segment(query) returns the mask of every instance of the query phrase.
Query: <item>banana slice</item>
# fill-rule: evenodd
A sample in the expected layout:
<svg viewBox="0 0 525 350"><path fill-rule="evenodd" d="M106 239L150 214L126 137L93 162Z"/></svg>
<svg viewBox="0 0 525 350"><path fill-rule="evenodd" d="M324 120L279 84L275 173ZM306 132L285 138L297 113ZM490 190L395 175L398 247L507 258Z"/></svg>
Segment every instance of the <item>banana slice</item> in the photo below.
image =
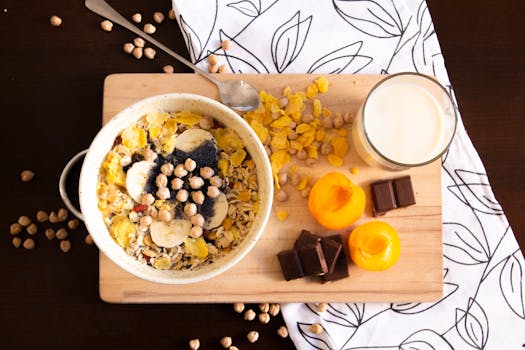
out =
<svg viewBox="0 0 525 350"><path fill-rule="evenodd" d="M174 144L176 149L188 153L193 151L206 141L211 141L214 143L216 142L214 136L209 132L205 130L196 128L197 129L189 129L183 132L175 138Z"/></svg>
<svg viewBox="0 0 525 350"><path fill-rule="evenodd" d="M140 202L146 184L151 171L155 165L155 163L150 161L140 161L133 164L128 170L126 174L126 188L129 195L132 198L137 202Z"/></svg>
<svg viewBox="0 0 525 350"><path fill-rule="evenodd" d="M150 226L150 231L151 237L153 241L156 245L160 247L171 248L179 245L184 242L189 235L192 226L190 221L182 219L177 219L167 223L160 221L153 221Z"/></svg>
<svg viewBox="0 0 525 350"><path fill-rule="evenodd" d="M214 200L213 209L213 215L205 220L203 228L208 230L216 227L220 225L225 218L228 212L228 207L229 205L227 200L225 194L221 192Z"/></svg>

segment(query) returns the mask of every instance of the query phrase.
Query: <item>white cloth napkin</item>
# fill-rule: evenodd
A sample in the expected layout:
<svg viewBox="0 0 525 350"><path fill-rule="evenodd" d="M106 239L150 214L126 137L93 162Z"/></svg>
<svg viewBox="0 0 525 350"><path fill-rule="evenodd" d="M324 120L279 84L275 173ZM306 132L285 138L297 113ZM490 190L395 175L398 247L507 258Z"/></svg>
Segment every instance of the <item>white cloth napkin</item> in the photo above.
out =
<svg viewBox="0 0 525 350"><path fill-rule="evenodd" d="M313 304L287 304L282 307L283 315L297 349L521 349L525 341L525 261L501 207L493 194L484 168L460 120L454 141L442 160L442 183L444 242L444 293L442 299L433 303L338 303L330 304L328 311L319 315ZM435 76L453 94L429 11L424 0L233 0L201 1L173 0L174 9L192 60L207 70L206 56L213 52L228 64L229 70L235 73L369 73L373 74L414 71ZM319 323L326 329L321 335L311 334L309 325ZM220 49L220 42L225 39L234 41L233 48L226 52Z"/></svg>

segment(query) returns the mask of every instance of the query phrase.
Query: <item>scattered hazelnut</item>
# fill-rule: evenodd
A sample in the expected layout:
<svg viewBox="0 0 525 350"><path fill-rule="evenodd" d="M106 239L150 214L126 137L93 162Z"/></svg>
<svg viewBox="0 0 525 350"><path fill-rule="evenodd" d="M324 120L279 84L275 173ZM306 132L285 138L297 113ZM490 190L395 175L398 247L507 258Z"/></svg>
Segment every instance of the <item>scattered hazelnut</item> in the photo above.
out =
<svg viewBox="0 0 525 350"><path fill-rule="evenodd" d="M133 51L135 47L134 46L132 43L125 43L123 46L123 51L128 54L131 54Z"/></svg>
<svg viewBox="0 0 525 350"><path fill-rule="evenodd" d="M153 220L151 216L147 215L143 216L142 216L139 221L139 227L142 229L147 229L151 224Z"/></svg>
<svg viewBox="0 0 525 350"><path fill-rule="evenodd" d="M32 180L33 179L35 175L33 171L29 170L23 170L20 175L23 182L28 182Z"/></svg>
<svg viewBox="0 0 525 350"><path fill-rule="evenodd" d="M210 185L214 186L218 188L222 187L223 182L221 178L218 176L212 176L214 177L210 178Z"/></svg>
<svg viewBox="0 0 525 350"><path fill-rule="evenodd" d="M188 200L189 194L187 190L182 189L178 191L176 197L177 200L182 203L186 202Z"/></svg>
<svg viewBox="0 0 525 350"><path fill-rule="evenodd" d="M207 190L207 196L212 199L214 199L218 197L221 193L221 191L215 186L209 186Z"/></svg>
<svg viewBox="0 0 525 350"><path fill-rule="evenodd" d="M297 173L293 173L291 177L291 182L293 186L297 186L300 183L301 179L299 174Z"/></svg>
<svg viewBox="0 0 525 350"><path fill-rule="evenodd" d="M52 240L55 239L56 235L55 230L52 228L47 228L45 231L45 235L48 240Z"/></svg>
<svg viewBox="0 0 525 350"><path fill-rule="evenodd" d="M310 167L314 167L316 165L317 161L315 158L307 158L305 162L306 166Z"/></svg>
<svg viewBox="0 0 525 350"><path fill-rule="evenodd" d="M141 37L136 37L133 41L133 43L135 47L144 48L145 44L144 38L143 40Z"/></svg>
<svg viewBox="0 0 525 350"><path fill-rule="evenodd" d="M172 216L169 210L165 209L160 209L158 213L158 217L161 221L168 222L171 220Z"/></svg>
<svg viewBox="0 0 525 350"><path fill-rule="evenodd" d="M10 225L10 234L13 235L17 235L22 232L23 226L19 223L14 223Z"/></svg>
<svg viewBox="0 0 525 350"><path fill-rule="evenodd" d="M71 248L71 242L68 240L62 240L60 243L60 249L65 253L69 252Z"/></svg>
<svg viewBox="0 0 525 350"><path fill-rule="evenodd" d="M137 59L141 59L143 55L143 49L141 48L135 47L132 52L133 56Z"/></svg>
<svg viewBox="0 0 525 350"><path fill-rule="evenodd" d="M80 224L79 220L75 219L73 219L68 221L67 225L70 230L76 230L74 229L78 228L79 224Z"/></svg>
<svg viewBox="0 0 525 350"><path fill-rule="evenodd" d="M189 347L191 350L195 350L199 349L200 345L200 340L198 339L193 339L189 341Z"/></svg>
<svg viewBox="0 0 525 350"><path fill-rule="evenodd" d="M270 305L267 303L263 303L259 304L259 310L264 313L269 311L269 309Z"/></svg>
<svg viewBox="0 0 525 350"><path fill-rule="evenodd" d="M19 248L20 247L22 243L22 239L19 237L14 237L13 236L12 243L15 248Z"/></svg>
<svg viewBox="0 0 525 350"><path fill-rule="evenodd" d="M344 122L348 124L352 123L353 119L353 117L351 113L349 112L347 113L345 113L345 115L343 117Z"/></svg>
<svg viewBox="0 0 525 350"><path fill-rule="evenodd" d="M236 313L240 313L244 311L245 305L242 303L234 303L233 306L233 308Z"/></svg>
<svg viewBox="0 0 525 350"><path fill-rule="evenodd" d="M150 34L154 34L156 30L156 27L153 25L149 23L148 23L144 25L143 29L145 33Z"/></svg>
<svg viewBox="0 0 525 350"><path fill-rule="evenodd" d="M166 187L160 187L156 193L157 197L162 200L169 199L171 195L170 192L170 190Z"/></svg>
<svg viewBox="0 0 525 350"><path fill-rule="evenodd" d="M207 130L211 129L213 126L213 121L212 119L207 117L200 118L199 125L202 129Z"/></svg>
<svg viewBox="0 0 525 350"><path fill-rule="evenodd" d="M270 322L270 316L267 312L263 312L258 315L259 322L263 324L266 324Z"/></svg>
<svg viewBox="0 0 525 350"><path fill-rule="evenodd" d="M200 189L204 184L204 180L200 177L196 176L193 176L189 178L189 184L192 189Z"/></svg>
<svg viewBox="0 0 525 350"><path fill-rule="evenodd" d="M232 345L232 346L229 347L228 350L239 350L238 347Z"/></svg>
<svg viewBox="0 0 525 350"><path fill-rule="evenodd" d="M190 172L194 170L195 170L197 164L196 163L193 159L189 158L185 160L184 166L187 171Z"/></svg>
<svg viewBox="0 0 525 350"><path fill-rule="evenodd" d="M32 239L30 238L26 238L23 243L23 247L28 250L31 250L35 248L35 241Z"/></svg>
<svg viewBox="0 0 525 350"><path fill-rule="evenodd" d="M168 18L171 20L175 20L176 18L176 17L175 13L173 9L169 10L168 14Z"/></svg>
<svg viewBox="0 0 525 350"><path fill-rule="evenodd" d="M210 65L216 65L218 63L218 59L216 55L215 54L211 54L207 56L207 59Z"/></svg>
<svg viewBox="0 0 525 350"><path fill-rule="evenodd" d="M232 47L232 42L229 40L225 40L221 42L221 45L222 49L226 51L231 49Z"/></svg>
<svg viewBox="0 0 525 350"><path fill-rule="evenodd" d="M288 98L284 97L283 97L279 99L278 103L280 108L283 109L287 106L289 102Z"/></svg>
<svg viewBox="0 0 525 350"><path fill-rule="evenodd" d="M184 181L182 179L178 178L173 178L171 182L171 188L174 190L178 190L182 188L184 184Z"/></svg>
<svg viewBox="0 0 525 350"><path fill-rule="evenodd" d="M179 178L181 178L187 175L188 173L188 172L185 168L183 164L179 164L175 167L174 171L174 175Z"/></svg>
<svg viewBox="0 0 525 350"><path fill-rule="evenodd" d="M255 343L259 338L259 333L256 331L251 331L247 333L247 340L251 343Z"/></svg>
<svg viewBox="0 0 525 350"><path fill-rule="evenodd" d="M276 200L279 202L283 202L287 200L288 199L288 195L285 191L281 189L276 194Z"/></svg>
<svg viewBox="0 0 525 350"><path fill-rule="evenodd" d="M163 72L169 74L174 73L174 69L173 66L169 65L165 65L164 67L163 65Z"/></svg>
<svg viewBox="0 0 525 350"><path fill-rule="evenodd" d="M284 185L286 184L288 180L288 176L287 173L283 172L285 173L279 173L278 176L278 181L280 185Z"/></svg>
<svg viewBox="0 0 525 350"><path fill-rule="evenodd" d="M245 313L244 315L244 319L248 321L253 321L255 319L256 315L256 314L252 309L248 309Z"/></svg>
<svg viewBox="0 0 525 350"><path fill-rule="evenodd" d="M193 191L191 194L192 199L194 203L199 204L203 204L205 199L205 197L202 191Z"/></svg>
<svg viewBox="0 0 525 350"><path fill-rule="evenodd" d="M85 243L88 245L93 245L93 239L91 235L89 233L85 238Z"/></svg>
<svg viewBox="0 0 525 350"><path fill-rule="evenodd" d="M268 311L271 316L277 316L279 314L280 310L280 304L270 304L269 309L269 311Z"/></svg>
<svg viewBox="0 0 525 350"><path fill-rule="evenodd" d="M100 23L101 29L107 32L108 32L112 31L113 25L113 23L112 22L108 20L105 20Z"/></svg>
<svg viewBox="0 0 525 350"><path fill-rule="evenodd" d="M63 240L67 238L68 236L68 232L65 228L61 228L56 231L56 238L60 240Z"/></svg>
<svg viewBox="0 0 525 350"><path fill-rule="evenodd" d="M58 210L57 217L60 222L65 222L67 219L69 214L67 210L63 208L61 208Z"/></svg>
<svg viewBox="0 0 525 350"><path fill-rule="evenodd" d="M220 339L220 343L222 347L227 349L228 348L232 345L232 338L230 337L223 337Z"/></svg>
<svg viewBox="0 0 525 350"><path fill-rule="evenodd" d="M325 156L326 156L333 152L332 151L333 149L330 143L323 143L320 148L320 150L321 154Z"/></svg>
<svg viewBox="0 0 525 350"><path fill-rule="evenodd" d="M280 337L284 338L288 337L288 333L289 335L287 328L285 326L281 326L277 331L277 333Z"/></svg>
<svg viewBox="0 0 525 350"><path fill-rule="evenodd" d="M204 224L204 218L201 214L197 214L190 217L190 221L194 226L198 226L202 227Z"/></svg>
<svg viewBox="0 0 525 350"><path fill-rule="evenodd" d="M29 226L32 222L30 218L26 216L20 216L18 220L18 222L21 226L25 227Z"/></svg>
<svg viewBox="0 0 525 350"><path fill-rule="evenodd" d="M35 223L31 223L26 229L27 233L30 235L35 235L38 231L38 229Z"/></svg>
<svg viewBox="0 0 525 350"><path fill-rule="evenodd" d="M157 187L162 188L162 187L166 187L168 183L168 179L167 176L162 173L158 175L157 175L156 179L156 183Z"/></svg>
<svg viewBox="0 0 525 350"><path fill-rule="evenodd" d="M314 120L314 116L310 114L306 114L302 116L302 121L305 123L309 123L313 121Z"/></svg>
<svg viewBox="0 0 525 350"><path fill-rule="evenodd" d="M155 199L153 195L149 193L145 194L144 194L141 199L141 204L148 205L150 205L154 203L155 201Z"/></svg>
<svg viewBox="0 0 525 350"><path fill-rule="evenodd" d="M310 331L315 334L319 334L323 332L324 329L323 328L320 324L316 323L315 323L310 326Z"/></svg>
<svg viewBox="0 0 525 350"><path fill-rule="evenodd" d="M37 221L42 222L46 222L49 218L49 216L47 212L41 210L36 213L36 215Z"/></svg>
<svg viewBox="0 0 525 350"><path fill-rule="evenodd" d="M59 17L55 15L52 15L50 19L50 24L55 27L59 27L62 23L62 19Z"/></svg>
<svg viewBox="0 0 525 350"><path fill-rule="evenodd" d="M144 49L144 56L149 59L151 59L151 60L155 58L156 52L153 48L149 47L148 47Z"/></svg>
<svg viewBox="0 0 525 350"><path fill-rule="evenodd" d="M327 311L328 307L328 304L326 303L320 303L316 305L316 311L320 313Z"/></svg>
<svg viewBox="0 0 525 350"><path fill-rule="evenodd" d="M136 13L132 15L132 20L136 23L140 23L142 20L142 15L140 13Z"/></svg>
<svg viewBox="0 0 525 350"><path fill-rule="evenodd" d="M192 203L187 203L184 207L184 211L187 216L190 217L196 214L197 212L197 208L196 204Z"/></svg>
<svg viewBox="0 0 525 350"><path fill-rule="evenodd" d="M202 178L206 179L210 179L214 175L214 171L211 167L205 166L207 167L202 167L200 170L200 174Z"/></svg>
<svg viewBox="0 0 525 350"><path fill-rule="evenodd" d="M203 230L201 226L193 226L190 231L190 236L194 238L198 238L202 236L203 232Z"/></svg>
<svg viewBox="0 0 525 350"><path fill-rule="evenodd" d="M228 68L226 64L221 64L223 65L219 65L218 68L217 73L224 73L226 72Z"/></svg>
<svg viewBox="0 0 525 350"><path fill-rule="evenodd" d="M218 65L216 64L210 64L208 67L208 72L211 73L217 73L218 71Z"/></svg>
<svg viewBox="0 0 525 350"><path fill-rule="evenodd" d="M153 20L157 23L159 24L163 22L165 18L164 14L161 12L155 12L153 15Z"/></svg>
<svg viewBox="0 0 525 350"><path fill-rule="evenodd" d="M327 116L322 119L322 123L323 128L328 129L329 129L333 128L333 122L331 117Z"/></svg>
<svg viewBox="0 0 525 350"><path fill-rule="evenodd" d="M307 187L302 190L301 191L300 193L303 198L305 198L309 197L309 196L311 189L310 187Z"/></svg>

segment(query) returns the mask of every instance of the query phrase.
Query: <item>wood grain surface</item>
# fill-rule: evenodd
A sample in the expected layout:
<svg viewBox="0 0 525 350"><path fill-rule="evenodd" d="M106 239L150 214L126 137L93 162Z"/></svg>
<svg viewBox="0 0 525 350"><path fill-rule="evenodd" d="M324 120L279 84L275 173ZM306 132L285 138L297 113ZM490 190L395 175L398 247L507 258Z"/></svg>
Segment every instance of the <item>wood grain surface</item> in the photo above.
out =
<svg viewBox="0 0 525 350"><path fill-rule="evenodd" d="M364 216L356 224L373 220L369 188L371 182L406 175L411 176L416 196L416 205L392 211L377 219L388 222L399 232L402 249L401 257L393 268L382 272L365 271L350 263L350 277L333 283L321 284L318 279L306 278L290 281L284 281L276 255L280 251L292 248L301 228L321 234L330 234L314 221L307 208L307 202L290 183L283 187L291 197L285 202L275 201L267 228L251 252L233 268L210 280L186 285L160 285L141 280L124 271L101 254L99 287L102 299L109 302L133 303L140 302L264 302L270 300L274 302L360 302L364 301L387 302L414 302L436 300L442 296L442 228L441 205L441 162L437 161L429 165L400 172L388 171L366 165L355 152L348 134L350 150L342 167L332 167L323 156L315 167L309 167L294 158L292 164L298 167L297 173L302 177L311 176L313 182L328 171L342 171L354 182L363 187L368 198ZM103 118L105 123L123 109L139 99L169 92L183 92L194 93L217 99L218 95L215 87L200 76L193 74L120 74L107 77L104 87ZM326 75L330 85L328 92L317 96L324 106L334 112L355 114L368 92L383 77L372 75ZM302 91L318 77L314 75L237 75L257 89L267 91L280 99L284 87L289 86L293 92ZM276 215L278 210L285 210L291 215L284 221L279 221ZM360 170L355 176L350 173L351 166ZM338 231L347 237L348 230ZM311 112L311 105L305 112Z"/></svg>
<svg viewBox="0 0 525 350"><path fill-rule="evenodd" d="M101 126L104 77L114 73L159 73L165 64L171 64L178 73L191 71L159 51L154 60L137 60L121 52L123 43L132 41L135 36L117 26L109 34L100 30L101 18L85 9L82 1L60 0L3 0L0 5L0 102L2 108L2 135L0 143L5 163L0 174L1 223L4 231L0 244L0 271L3 283L0 289L0 330L2 349L93 349L118 348L135 349L156 348L185 349L189 339L200 338L202 349L221 349L218 338L231 335L240 349L295 349L290 339L281 339L275 332L283 323L282 317L274 317L268 325L243 321L242 316L233 312L231 304L135 304L119 305L104 303L99 296L99 250L84 245L85 228L81 227L71 234L72 249L67 255L60 252L57 241L48 242L41 233L36 235L36 250L30 251L12 248L8 226L23 214L33 216L37 210L55 210L61 206L57 185L61 169L72 155L87 147ZM494 192L503 208L521 248L525 248L525 182L522 177L525 172L525 71L522 66L525 59L524 0L490 1L427 0L466 129L484 164ZM151 18L154 11L168 12L171 1L109 0L111 4L129 19L134 12L141 12L145 18ZM157 30L155 37L188 58L183 38L176 23L165 21ZM33 169L37 175L32 183L20 183L19 172L27 168ZM256 344L247 343L246 332L257 329L261 336ZM49 17L55 14L63 18L63 25L57 29L49 25ZM77 185L78 167L68 186L72 195ZM256 304L247 304L248 308L258 309Z"/></svg>

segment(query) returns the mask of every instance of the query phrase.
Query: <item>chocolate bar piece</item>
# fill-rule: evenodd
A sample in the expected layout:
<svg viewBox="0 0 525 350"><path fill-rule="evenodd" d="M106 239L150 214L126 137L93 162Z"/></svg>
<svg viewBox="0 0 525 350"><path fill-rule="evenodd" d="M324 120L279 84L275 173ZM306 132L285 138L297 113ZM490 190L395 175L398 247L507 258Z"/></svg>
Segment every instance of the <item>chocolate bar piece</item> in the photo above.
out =
<svg viewBox="0 0 525 350"><path fill-rule="evenodd" d="M297 249L298 254L301 265L305 276L320 275L328 272L328 268L326 262L320 242L315 244L304 246Z"/></svg>
<svg viewBox="0 0 525 350"><path fill-rule="evenodd" d="M403 176L405 177L398 178L393 180L393 187L397 205L399 207L404 207L415 204L415 199L413 190L410 176Z"/></svg>
<svg viewBox="0 0 525 350"><path fill-rule="evenodd" d="M338 258L342 250L342 243L339 242L333 239L327 238L329 237L324 237L321 242L321 244L328 269L328 274L333 272Z"/></svg>
<svg viewBox="0 0 525 350"><path fill-rule="evenodd" d="M335 263L334 270L321 276L322 282L324 283L334 281L345 278L349 276L348 269L348 265L344 249L341 249L340 253ZM334 241L342 245L343 245L343 240L341 235L333 235L325 238L325 239L329 239Z"/></svg>
<svg viewBox="0 0 525 350"><path fill-rule="evenodd" d="M379 216L383 215L388 211L397 208L395 196L393 186L391 180L385 180L383 181L379 181L371 184L371 188L373 205L373 216Z"/></svg>
<svg viewBox="0 0 525 350"><path fill-rule="evenodd" d="M312 245L321 242L321 236L314 234L307 230L302 229L299 236L296 240L294 246L295 248L299 248L308 245Z"/></svg>
<svg viewBox="0 0 525 350"><path fill-rule="evenodd" d="M304 277L303 269L302 269L298 253L295 249L291 249L278 253L278 257L284 277L288 281L299 278Z"/></svg>

